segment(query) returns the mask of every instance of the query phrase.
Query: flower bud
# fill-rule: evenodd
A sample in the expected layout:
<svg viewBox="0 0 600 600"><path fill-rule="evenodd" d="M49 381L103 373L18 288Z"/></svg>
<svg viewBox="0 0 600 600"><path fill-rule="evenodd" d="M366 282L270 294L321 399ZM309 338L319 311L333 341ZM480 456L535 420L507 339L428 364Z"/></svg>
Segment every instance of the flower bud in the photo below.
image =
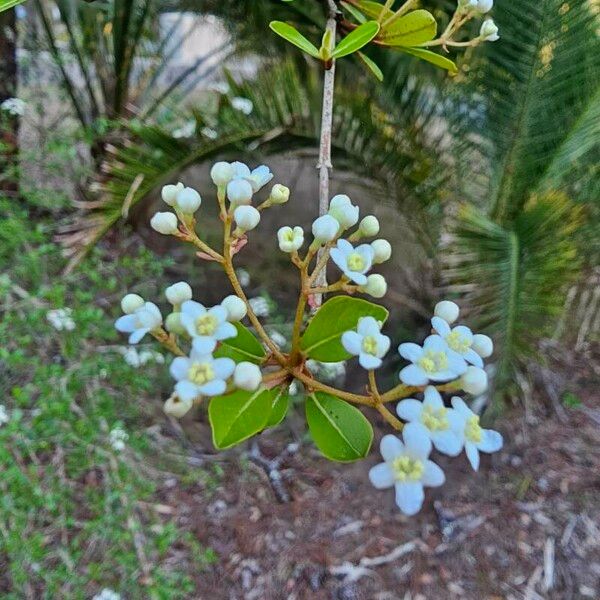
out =
<svg viewBox="0 0 600 600"><path fill-rule="evenodd" d="M181 313L179 312L169 314L166 318L165 323L166 330L177 335L181 335L185 334L186 330L181 323Z"/></svg>
<svg viewBox="0 0 600 600"><path fill-rule="evenodd" d="M464 391L473 395L480 395L488 388L488 378L486 373L483 369L473 366L469 366L460 381L462 388Z"/></svg>
<svg viewBox="0 0 600 600"><path fill-rule="evenodd" d="M164 202L170 206L174 206L175 204L178 193L184 189L184 185L180 182L175 185L170 184L163 186L161 192L161 196Z"/></svg>
<svg viewBox="0 0 600 600"><path fill-rule="evenodd" d="M465 11L477 9L478 4L477 0L458 0L457 4L459 8L465 10Z"/></svg>
<svg viewBox="0 0 600 600"><path fill-rule="evenodd" d="M234 212L234 217L238 227L243 231L248 231L253 229L260 223L260 212L252 206L244 205L236 208Z"/></svg>
<svg viewBox="0 0 600 600"><path fill-rule="evenodd" d="M254 391L259 387L262 381L262 375L259 367L253 363L247 362L241 362L236 365L233 377L235 386L246 391Z"/></svg>
<svg viewBox="0 0 600 600"><path fill-rule="evenodd" d="M367 283L359 288L361 292L362 291L370 295L375 298L382 298L386 294L387 290L387 283L385 279L382 275L378 274L372 274L367 277Z"/></svg>
<svg viewBox="0 0 600 600"><path fill-rule="evenodd" d="M241 320L247 315L247 307L244 301L236 295L230 295L222 300L221 305L227 310L227 321L232 322L236 322Z"/></svg>
<svg viewBox="0 0 600 600"><path fill-rule="evenodd" d="M140 308L144 305L145 301L142 297L136 294L131 293L124 296L121 301L121 306L123 313L127 314L131 314L135 312L139 308Z"/></svg>
<svg viewBox="0 0 600 600"><path fill-rule="evenodd" d="M201 196L194 188L186 187L177 194L176 203L176 207L182 212L186 214L192 214L197 211L201 204Z"/></svg>
<svg viewBox="0 0 600 600"><path fill-rule="evenodd" d="M488 336L483 334L475 334L473 337L472 347L475 352L482 358L486 358L492 355L494 348L492 339Z"/></svg>
<svg viewBox="0 0 600 600"><path fill-rule="evenodd" d="M336 237L340 228L340 224L335 218L330 215L323 215L315 220L312 225L312 232L316 241L321 244L333 241Z"/></svg>
<svg viewBox="0 0 600 600"><path fill-rule="evenodd" d="M177 232L177 218L175 214L170 212L157 212L152 218L150 222L152 228L159 233L166 235L171 235Z"/></svg>
<svg viewBox="0 0 600 600"><path fill-rule="evenodd" d="M476 8L479 13L484 14L488 12L492 9L493 5L493 0L477 0L477 4Z"/></svg>
<svg viewBox="0 0 600 600"><path fill-rule="evenodd" d="M434 310L434 315L444 320L449 324L454 323L458 319L460 310L458 305L455 303L450 301L444 300L436 304Z"/></svg>
<svg viewBox="0 0 600 600"><path fill-rule="evenodd" d="M374 256L373 261L374 264L380 264L390 259L392 253L392 249L390 244L387 240L383 239L379 239L372 242L371 246L374 252Z"/></svg>
<svg viewBox="0 0 600 600"><path fill-rule="evenodd" d="M362 219L360 223L359 228L360 233L364 236L370 237L374 236L378 234L380 229L380 225L378 219L372 215L368 215Z"/></svg>
<svg viewBox="0 0 600 600"><path fill-rule="evenodd" d="M485 19L481 26L480 33L480 38L485 41L490 41L492 42L498 40L500 36L498 34L498 28L492 19Z"/></svg>
<svg viewBox="0 0 600 600"><path fill-rule="evenodd" d="M192 300L192 290L190 286L187 282L181 281L170 286L165 290L165 294L167 299L171 304L175 305L179 305L188 300Z"/></svg>
<svg viewBox="0 0 600 600"><path fill-rule="evenodd" d="M333 197L330 202L328 214L335 218L343 229L347 229L353 226L358 222L359 216L359 206L352 206L351 199L346 195L340 194Z"/></svg>
<svg viewBox="0 0 600 600"><path fill-rule="evenodd" d="M270 200L272 204L284 204L289 200L290 192L289 188L283 185L279 184L275 184L272 188L270 196Z"/></svg>
<svg viewBox="0 0 600 600"><path fill-rule="evenodd" d="M166 401L163 407L164 412L168 415L177 418L181 418L191 409L193 405L193 401L191 400L184 401L174 392Z"/></svg>
<svg viewBox="0 0 600 600"><path fill-rule="evenodd" d="M251 173L247 178L252 187L253 192L256 193L274 177L270 170L266 165L262 165L254 169L253 169Z"/></svg>
<svg viewBox="0 0 600 600"><path fill-rule="evenodd" d="M286 226L279 229L277 233L279 247L283 252L290 253L298 250L304 244L304 233L301 227L297 226L293 228Z"/></svg>
<svg viewBox="0 0 600 600"><path fill-rule="evenodd" d="M211 178L215 185L220 186L225 186L233 179L234 175L234 167L230 163L223 161L215 163L211 169L210 174Z"/></svg>
<svg viewBox="0 0 600 600"><path fill-rule="evenodd" d="M253 190L251 184L247 181L243 179L234 179L227 184L227 196L232 205L245 205L250 204L253 194Z"/></svg>

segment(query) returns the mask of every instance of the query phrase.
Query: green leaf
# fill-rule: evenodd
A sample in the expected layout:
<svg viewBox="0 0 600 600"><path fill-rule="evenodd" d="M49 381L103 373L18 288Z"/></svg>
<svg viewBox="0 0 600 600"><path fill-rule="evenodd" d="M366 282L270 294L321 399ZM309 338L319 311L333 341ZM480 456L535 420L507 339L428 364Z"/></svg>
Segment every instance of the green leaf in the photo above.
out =
<svg viewBox="0 0 600 600"><path fill-rule="evenodd" d="M370 0L355 0L353 3L363 14L372 19L377 19L380 23L394 16L394 12L377 2Z"/></svg>
<svg viewBox="0 0 600 600"><path fill-rule="evenodd" d="M214 397L210 402L208 411L213 437L214 446L219 449L225 449L237 444L264 429L271 413L273 401L276 391L260 389L254 392L239 390L227 395Z"/></svg>
<svg viewBox="0 0 600 600"><path fill-rule="evenodd" d="M441 55L423 48L407 48L401 47L395 49L401 52L406 53L431 63L443 69L447 70L452 74L456 74L458 71L456 64L451 60Z"/></svg>
<svg viewBox="0 0 600 600"><path fill-rule="evenodd" d="M382 82L384 78L383 73L377 64L371 59L362 52L358 52L357 54L359 58L367 67L378 80L378 81Z"/></svg>
<svg viewBox="0 0 600 600"><path fill-rule="evenodd" d="M369 21L359 26L344 38L336 47L333 52L332 56L337 59L348 55L355 52L369 43L377 34L379 32L380 26L376 21Z"/></svg>
<svg viewBox="0 0 600 600"><path fill-rule="evenodd" d="M6 11L7 10L25 1L23 0L0 0L0 12Z"/></svg>
<svg viewBox="0 0 600 600"><path fill-rule="evenodd" d="M224 340L214 354L217 357L227 357L232 359L237 362L244 361L248 361L257 364L261 364L266 354L262 345L249 329L240 323L234 323L238 333L236 337Z"/></svg>
<svg viewBox="0 0 600 600"><path fill-rule="evenodd" d="M299 48L303 51L316 58L319 58L319 52L317 48L296 29L286 23L279 21L272 21L269 26L274 32L287 41Z"/></svg>
<svg viewBox="0 0 600 600"><path fill-rule="evenodd" d="M380 38L386 45L395 46L414 46L432 40L435 36L437 32L437 23L432 14L425 10L416 10L396 20L391 24L384 27L381 32Z"/></svg>
<svg viewBox="0 0 600 600"><path fill-rule="evenodd" d="M352 5L347 2L341 2L342 6L360 23L366 22L366 17L357 9Z"/></svg>
<svg viewBox="0 0 600 600"><path fill-rule="evenodd" d="M284 419L289 407L289 395L287 392L287 386L283 386L278 388L273 398L271 412L267 421L267 427L273 427L279 424Z"/></svg>
<svg viewBox="0 0 600 600"><path fill-rule="evenodd" d="M370 449L373 437L373 431L369 422L359 410L346 402L328 394L317 391L306 399L306 416L310 433L315 443L324 456L332 460L343 462L349 462L357 460L366 456Z"/></svg>
<svg viewBox="0 0 600 600"><path fill-rule="evenodd" d="M324 362L336 362L347 359L351 356L344 348L341 343L341 336L345 332L356 328L359 318L367 316L372 316L383 323L388 317L388 311L383 307L364 300L347 296L337 296L324 303L314 316L305 331L301 339L301 349L311 358Z"/></svg>

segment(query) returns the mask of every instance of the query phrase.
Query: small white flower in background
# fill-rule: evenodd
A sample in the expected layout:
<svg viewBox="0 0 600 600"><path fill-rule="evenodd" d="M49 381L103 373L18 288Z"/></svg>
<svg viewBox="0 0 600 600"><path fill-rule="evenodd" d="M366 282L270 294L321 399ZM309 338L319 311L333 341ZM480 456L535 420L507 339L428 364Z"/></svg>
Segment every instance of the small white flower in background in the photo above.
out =
<svg viewBox="0 0 600 600"><path fill-rule="evenodd" d="M225 186L234 178L235 174L235 169L229 162L221 161L214 164L211 169L210 174L212 180L215 185L220 186Z"/></svg>
<svg viewBox="0 0 600 600"><path fill-rule="evenodd" d="M242 287L246 287L250 285L250 281L251 281L249 272L246 269L240 268L236 270L236 276L239 282Z"/></svg>
<svg viewBox="0 0 600 600"><path fill-rule="evenodd" d="M281 251L288 253L296 251L304 244L304 232L302 228L298 226L292 228L288 226L284 226L278 230L277 234L279 247Z"/></svg>
<svg viewBox="0 0 600 600"><path fill-rule="evenodd" d="M385 279L382 275L378 274L372 274L367 277L367 282L364 286L360 286L358 290L370 295L375 298L382 298L387 292L387 283Z"/></svg>
<svg viewBox="0 0 600 600"><path fill-rule="evenodd" d="M340 230L340 226L338 221L330 215L323 215L315 220L312 225L312 232L316 242L323 244L333 241L337 236Z"/></svg>
<svg viewBox="0 0 600 600"><path fill-rule="evenodd" d="M477 471L479 467L479 452L492 453L501 449L503 445L503 439L501 434L496 431L482 428L479 423L479 416L472 411L460 397L453 397L451 401L454 409L461 419L457 431L460 435L464 436L464 446L467 457L473 469Z"/></svg>
<svg viewBox="0 0 600 600"><path fill-rule="evenodd" d="M405 421L413 423L418 426L423 428L423 435L429 437L437 450L450 456L457 456L461 452L463 445L463 435L459 432L462 426L462 418L455 410L446 408L439 392L433 386L429 386L425 389L423 402L410 398L400 401L396 407L396 411L399 417Z"/></svg>
<svg viewBox="0 0 600 600"><path fill-rule="evenodd" d="M175 205L182 213L188 214L192 214L198 210L201 205L202 200L200 194L194 189L190 187L186 187L177 193Z"/></svg>
<svg viewBox="0 0 600 600"><path fill-rule="evenodd" d="M460 311L459 307L456 303L449 301L445 300L437 303L434 308L434 316L440 318L444 320L449 324L453 323L458 319Z"/></svg>
<svg viewBox="0 0 600 600"><path fill-rule="evenodd" d="M310 371L318 376L318 378L325 382L334 383L342 381L346 374L346 365L345 361L341 361L332 363L325 363L311 359L309 359L306 364Z"/></svg>
<svg viewBox="0 0 600 600"><path fill-rule="evenodd" d="M252 310L257 317L267 317L270 313L270 309L269 304L265 298L261 297L256 297L254 298L250 298L248 301Z"/></svg>
<svg viewBox="0 0 600 600"><path fill-rule="evenodd" d="M272 331L270 332L269 332L271 339L275 345L279 348L283 348L287 343L287 338L277 331Z"/></svg>
<svg viewBox="0 0 600 600"><path fill-rule="evenodd" d="M192 300L192 290L190 285L185 280L174 284L166 288L165 295L169 303L175 306L177 306L188 300Z"/></svg>
<svg viewBox="0 0 600 600"><path fill-rule="evenodd" d="M499 39L498 28L492 19L486 19L482 24L480 30L480 38L485 41L493 42Z"/></svg>
<svg viewBox="0 0 600 600"><path fill-rule="evenodd" d="M356 224L359 218L359 207L352 204L351 199L346 195L340 194L333 197L330 202L329 207L328 214L337 220L342 230L348 229Z"/></svg>
<svg viewBox="0 0 600 600"><path fill-rule="evenodd" d="M216 132L216 130L209 127L203 127L200 131L201 134L205 137L209 139L213 140L217 139L219 135L217 130Z"/></svg>
<svg viewBox="0 0 600 600"><path fill-rule="evenodd" d="M152 350L142 350L139 354L139 359L142 366L150 362L154 362L158 364L164 364L165 360L164 356L160 353L156 351Z"/></svg>
<svg viewBox="0 0 600 600"><path fill-rule="evenodd" d="M377 235L380 229L380 225L378 219L373 215L369 215L364 217L361 221L359 225L359 230L362 235L367 237L371 237Z"/></svg>
<svg viewBox="0 0 600 600"><path fill-rule="evenodd" d="M343 347L351 354L359 357L359 362L362 367L367 370L379 368L382 363L382 359L388 351L391 343L390 338L381 333L381 323L372 317L363 317L358 320L357 331L348 331L342 334L341 340Z"/></svg>
<svg viewBox="0 0 600 600"><path fill-rule="evenodd" d="M5 406L0 404L0 427L4 425L9 422L10 418L7 410Z"/></svg>
<svg viewBox="0 0 600 600"><path fill-rule="evenodd" d="M469 366L466 371L462 376L460 382L462 389L466 392L476 396L481 394L487 390L488 384L488 379L487 374L483 369L473 366Z"/></svg>
<svg viewBox="0 0 600 600"><path fill-rule="evenodd" d="M248 391L255 391L260 385L262 381L262 374L260 368L253 363L244 361L236 364L233 376L235 387Z"/></svg>
<svg viewBox="0 0 600 600"><path fill-rule="evenodd" d="M229 295L222 300L221 305L227 310L227 320L230 322L237 322L243 319L247 313L247 307L244 301L236 295Z"/></svg>
<svg viewBox="0 0 600 600"><path fill-rule="evenodd" d="M120 427L115 427L110 431L109 436L109 441L114 450L121 451L125 449L126 443L130 436Z"/></svg>
<svg viewBox="0 0 600 600"><path fill-rule="evenodd" d="M170 206L174 206L177 198L178 193L186 187L180 181L176 184L168 184L164 186L161 190L161 195L162 199L166 204Z"/></svg>
<svg viewBox="0 0 600 600"><path fill-rule="evenodd" d="M223 81L224 82L216 82L212 84L209 88L211 90L216 92L220 94L225 94L229 93L230 89L230 87L228 83Z"/></svg>
<svg viewBox="0 0 600 600"><path fill-rule="evenodd" d="M122 354L123 358L127 364L135 368L142 366L150 362L154 362L158 364L164 364L165 360L163 355L157 351L149 350L143 350L139 351L134 347L129 347L127 348L120 348L119 351Z"/></svg>
<svg viewBox="0 0 600 600"><path fill-rule="evenodd" d="M170 368L171 374L177 382L175 386L175 392L182 402L189 402L202 395L209 396L215 396L224 393L227 387L226 380L232 376L235 368L235 362L228 358L215 358L210 354L203 354L194 347L189 357L176 357L173 361Z"/></svg>
<svg viewBox="0 0 600 600"><path fill-rule="evenodd" d="M108 588L104 588L100 593L95 595L91 600L121 600L121 596L116 592Z"/></svg>
<svg viewBox="0 0 600 600"><path fill-rule="evenodd" d="M370 244L373 251L373 264L380 264L390 259L392 253L392 249L391 245L387 240L383 239L379 239L374 241Z"/></svg>
<svg viewBox="0 0 600 600"><path fill-rule="evenodd" d="M72 309L68 308L63 308L59 309L54 309L47 312L46 317L49 323L58 331L73 331L75 328L75 322L72 317Z"/></svg>
<svg viewBox="0 0 600 600"><path fill-rule="evenodd" d="M296 396L300 394L300 387L297 382L296 380L295 380L290 383L288 390L289 395L292 396Z"/></svg>
<svg viewBox="0 0 600 600"><path fill-rule="evenodd" d="M493 0L477 0L477 10L479 13L484 14L488 12L492 9L493 5Z"/></svg>
<svg viewBox="0 0 600 600"><path fill-rule="evenodd" d="M209 353L213 351L216 345L216 342L237 336L237 331L234 325L227 321L228 311L223 305L217 305L207 309L201 304L192 300L187 300L181 306L181 323L188 333L193 339L194 348L201 353Z"/></svg>
<svg viewBox="0 0 600 600"><path fill-rule="evenodd" d="M275 184L272 188L269 198L272 204L283 204L288 202L290 194L290 189L282 184Z"/></svg>
<svg viewBox="0 0 600 600"><path fill-rule="evenodd" d="M449 381L463 375L467 369L467 365L463 357L449 349L445 341L439 335L430 335L425 341L422 347L414 343L401 343L398 349L401 356L413 363L400 371L399 378L405 385L418 386L426 385L430 381Z"/></svg>
<svg viewBox="0 0 600 600"><path fill-rule="evenodd" d="M261 216L259 211L252 206L246 205L236 207L234 214L234 218L239 229L243 232L253 230L259 224Z"/></svg>
<svg viewBox="0 0 600 600"><path fill-rule="evenodd" d="M251 100L246 98L240 97L235 97L231 99L231 104L233 108L249 116L252 113L254 106Z"/></svg>
<svg viewBox="0 0 600 600"><path fill-rule="evenodd" d="M337 246L331 250L330 254L333 261L344 274L358 285L364 285L368 282L365 273L369 271L373 263L374 253L373 248L368 244L363 244L354 248L351 243L346 240L341 239L337 241Z"/></svg>
<svg viewBox="0 0 600 600"><path fill-rule="evenodd" d="M250 175L246 178L251 185L254 193L258 192L263 187L273 179L273 175L270 170L268 166L264 165L260 165L251 171Z"/></svg>
<svg viewBox="0 0 600 600"><path fill-rule="evenodd" d="M453 328L442 318L434 316L431 320L432 328L447 344L449 348L460 355L469 363L478 367L483 367L483 361L479 355L472 347L474 337L470 329L465 326L457 326Z"/></svg>
<svg viewBox="0 0 600 600"><path fill-rule="evenodd" d="M423 432L422 428L410 423L403 428L403 441L392 435L387 435L382 438L380 445L380 451L385 462L379 464L369 470L369 478L372 484L378 489L395 488L396 503L402 512L407 515L414 515L421 509L424 498L424 486L437 487L444 483L445 477L439 466L429 459L431 448L431 440Z"/></svg>
<svg viewBox="0 0 600 600"><path fill-rule="evenodd" d="M173 137L178 139L181 138L186 138L190 137L194 135L196 131L196 121L190 120L178 128L173 131Z"/></svg>
<svg viewBox="0 0 600 600"><path fill-rule="evenodd" d="M26 103L22 100L18 98L9 98L0 103L0 109L14 116L21 116L24 114Z"/></svg>
<svg viewBox="0 0 600 600"><path fill-rule="evenodd" d="M174 392L165 402L163 408L165 414L177 418L183 417L193 407L193 401L191 398L184 401Z"/></svg>
<svg viewBox="0 0 600 600"><path fill-rule="evenodd" d="M178 224L176 215L171 212L158 212L151 218L150 225L156 231L164 235L172 235L178 231Z"/></svg>
<svg viewBox="0 0 600 600"><path fill-rule="evenodd" d="M159 308L153 303L149 302L145 302L142 306L136 309L133 313L122 316L115 322L115 326L118 331L131 334L129 340L129 344L137 344L147 333L159 328L162 324L162 316Z"/></svg>

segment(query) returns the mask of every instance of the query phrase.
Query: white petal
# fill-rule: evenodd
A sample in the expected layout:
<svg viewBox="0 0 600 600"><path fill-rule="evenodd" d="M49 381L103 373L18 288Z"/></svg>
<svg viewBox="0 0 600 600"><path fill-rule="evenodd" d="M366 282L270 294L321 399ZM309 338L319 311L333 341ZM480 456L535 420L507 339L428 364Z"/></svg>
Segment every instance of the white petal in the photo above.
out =
<svg viewBox="0 0 600 600"><path fill-rule="evenodd" d="M214 336L215 340L223 340L238 336L237 335L237 330L235 326L231 323L227 322L222 322L215 331Z"/></svg>
<svg viewBox="0 0 600 600"><path fill-rule="evenodd" d="M344 272L346 276L347 276L352 280L358 285L366 285L367 281L367 276L361 273L353 271L345 270Z"/></svg>
<svg viewBox="0 0 600 600"><path fill-rule="evenodd" d="M177 357L172 361L170 368L170 372L173 378L178 381L184 380L187 378L191 363L190 359L186 357Z"/></svg>
<svg viewBox="0 0 600 600"><path fill-rule="evenodd" d="M215 379L199 387L200 391L203 395L214 396L219 395L224 393L226 389L226 384L223 380Z"/></svg>
<svg viewBox="0 0 600 600"><path fill-rule="evenodd" d="M213 363L213 367L216 378L224 380L228 379L233 373L235 369L235 362L229 358L224 357L215 359Z"/></svg>
<svg viewBox="0 0 600 600"><path fill-rule="evenodd" d="M209 314L217 319L219 323L226 321L227 317L227 309L221 305L217 305L210 308L207 312Z"/></svg>
<svg viewBox="0 0 600 600"><path fill-rule="evenodd" d="M338 239L337 244L337 250L341 252L344 256L345 255L352 253L354 249L351 243L344 239ZM333 252L336 248L335 248L331 250Z"/></svg>
<svg viewBox="0 0 600 600"><path fill-rule="evenodd" d="M397 482L395 485L396 499L396 503L403 513L410 516L418 513L422 506L424 499L424 492L422 482Z"/></svg>
<svg viewBox="0 0 600 600"><path fill-rule="evenodd" d="M384 462L377 465L371 468L368 475L370 481L375 488L380 489L384 489L394 486L394 476L392 471L388 465Z"/></svg>
<svg viewBox="0 0 600 600"><path fill-rule="evenodd" d="M358 324L357 329L358 333L362 336L372 336L377 337L380 333L380 328L379 324L375 318L370 316L360 318Z"/></svg>
<svg viewBox="0 0 600 600"><path fill-rule="evenodd" d="M182 303L181 309L182 317L183 322L183 315L188 315L195 320L199 317L206 313L206 308L201 304L193 300L189 300Z"/></svg>
<svg viewBox="0 0 600 600"><path fill-rule="evenodd" d="M452 407L464 418L468 418L474 414L468 406L463 399L457 396L453 396L451 400Z"/></svg>
<svg viewBox="0 0 600 600"><path fill-rule="evenodd" d="M457 379L457 376L455 372L450 370L446 370L442 371L438 371L433 373L428 373L428 377L433 381L441 382L445 382Z"/></svg>
<svg viewBox="0 0 600 600"><path fill-rule="evenodd" d="M448 370L453 373L457 376L461 376L466 372L467 368L467 364L463 357L455 352L451 351L447 353L448 359Z"/></svg>
<svg viewBox="0 0 600 600"><path fill-rule="evenodd" d="M214 350L216 346L216 341L212 337L206 336L197 336L192 341L192 347L195 354L200 355L206 355L211 354Z"/></svg>
<svg viewBox="0 0 600 600"><path fill-rule="evenodd" d="M146 328L142 328L135 331L130 335L129 340L128 340L130 344L137 344L145 335L150 330Z"/></svg>
<svg viewBox="0 0 600 600"><path fill-rule="evenodd" d="M400 455L404 452L404 445L401 440L397 437L391 434L387 434L381 439L380 446L380 451L383 458L386 462L392 460Z"/></svg>
<svg viewBox="0 0 600 600"><path fill-rule="evenodd" d="M475 444L467 441L465 444L465 451L468 459L473 469L477 471L479 467L479 452Z"/></svg>
<svg viewBox="0 0 600 600"><path fill-rule="evenodd" d="M152 314L152 315L155 319L163 321L162 320L162 315L157 305L151 302L146 302L144 305L144 309Z"/></svg>
<svg viewBox="0 0 600 600"><path fill-rule="evenodd" d="M463 358L469 363L479 368L483 368L484 364L482 359L471 347L468 351L463 354Z"/></svg>
<svg viewBox="0 0 600 600"><path fill-rule="evenodd" d="M348 331L343 334L341 338L341 342L346 351L353 355L359 355L361 351L363 336L354 331Z"/></svg>
<svg viewBox="0 0 600 600"><path fill-rule="evenodd" d="M443 431L435 431L431 432L431 439L435 448L440 452L449 456L458 456L462 450L463 442L458 433L452 430L447 430Z"/></svg>
<svg viewBox="0 0 600 600"><path fill-rule="evenodd" d="M419 421L423 408L423 403L415 399L409 398L400 401L396 407L396 412L400 418L406 421Z"/></svg>
<svg viewBox="0 0 600 600"><path fill-rule="evenodd" d="M431 350L435 352L441 352L448 351L448 347L446 342L441 336L437 335L429 335L425 340L423 345L426 350Z"/></svg>
<svg viewBox="0 0 600 600"><path fill-rule="evenodd" d="M335 265L342 271L347 268L347 263L345 255L337 248L333 248L330 252L330 256Z"/></svg>
<svg viewBox="0 0 600 600"><path fill-rule="evenodd" d="M391 344L391 341L389 337L381 334L377 338L377 355L380 359L388 352Z"/></svg>
<svg viewBox="0 0 600 600"><path fill-rule="evenodd" d="M445 481L445 476L443 470L436 464L428 459L425 464L422 480L423 486L433 487L437 487L442 485Z"/></svg>
<svg viewBox="0 0 600 600"><path fill-rule="evenodd" d="M371 354L365 352L361 352L359 356L359 362L362 367L367 370L375 369L380 367L382 363L381 359Z"/></svg>
<svg viewBox="0 0 600 600"><path fill-rule="evenodd" d="M423 460L427 458L431 452L432 446L429 430L425 426L420 423L414 422L410 422L404 426L402 433L407 453L413 457Z"/></svg>
<svg viewBox="0 0 600 600"><path fill-rule="evenodd" d="M120 317L115 323L115 327L118 331L126 333L130 333L136 330L137 325L137 317L133 314L129 314Z"/></svg>
<svg viewBox="0 0 600 600"><path fill-rule="evenodd" d="M440 394L434 386L428 386L424 392L424 399L423 403L425 406L429 406L436 410L444 407L444 403Z"/></svg>
<svg viewBox="0 0 600 600"><path fill-rule="evenodd" d="M483 429L482 432L482 437L481 441L477 445L478 449L483 452L490 453L498 451L503 445L503 439L501 434L495 430Z"/></svg>
<svg viewBox="0 0 600 600"><path fill-rule="evenodd" d="M469 344L471 344L473 340L473 336L472 332L469 328L465 326L460 325L453 328L451 332L455 332L459 334L461 338L463 338L469 341Z"/></svg>
<svg viewBox="0 0 600 600"><path fill-rule="evenodd" d="M463 435L465 426L465 422L467 417L461 413L457 410L453 409L449 409L446 414L450 425L450 429L459 435L459 437Z"/></svg>
<svg viewBox="0 0 600 600"><path fill-rule="evenodd" d="M406 367L401 370L399 376L400 379L404 384L412 386L419 386L426 385L429 381L429 379L423 370L419 367L413 364Z"/></svg>
<svg viewBox="0 0 600 600"><path fill-rule="evenodd" d="M370 244L362 244L355 249L355 252L363 258L365 265L361 272L366 272L371 268L373 259L374 253L373 249Z"/></svg>
<svg viewBox="0 0 600 600"><path fill-rule="evenodd" d="M200 391L198 386L189 381L179 381L175 386L175 390L180 399L184 402L191 402L200 395Z"/></svg>
<svg viewBox="0 0 600 600"><path fill-rule="evenodd" d="M195 321L196 323L196 318L187 313L181 312L180 315L180 322L190 336L194 337L197 336L197 331Z"/></svg>
<svg viewBox="0 0 600 600"><path fill-rule="evenodd" d="M413 363L420 359L423 353L422 347L417 344L413 343L401 343L398 349L399 354L404 358L408 360Z"/></svg>
<svg viewBox="0 0 600 600"><path fill-rule="evenodd" d="M432 327L436 332L436 333L445 338L451 331L449 324L443 319L439 317L435 316L431 320Z"/></svg>

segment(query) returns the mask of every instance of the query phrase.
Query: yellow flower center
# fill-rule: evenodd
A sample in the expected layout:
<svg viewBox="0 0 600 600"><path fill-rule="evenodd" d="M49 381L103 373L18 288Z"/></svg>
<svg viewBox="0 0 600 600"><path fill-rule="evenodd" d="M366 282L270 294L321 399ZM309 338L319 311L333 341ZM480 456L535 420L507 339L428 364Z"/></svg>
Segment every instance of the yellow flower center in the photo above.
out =
<svg viewBox="0 0 600 600"><path fill-rule="evenodd" d="M465 353L471 346L470 340L459 332L454 331L447 335L445 339L449 347L455 351L459 353Z"/></svg>
<svg viewBox="0 0 600 600"><path fill-rule="evenodd" d="M421 421L430 431L438 431L447 430L449 427L449 422L447 416L447 410L444 406L436 410L430 406L425 406L421 415Z"/></svg>
<svg viewBox="0 0 600 600"><path fill-rule="evenodd" d="M392 470L397 481L417 481L421 479L424 469L424 463L408 456L399 456L392 461L391 466Z"/></svg>
<svg viewBox="0 0 600 600"><path fill-rule="evenodd" d="M285 231L283 235L284 241L291 242L295 241L294 240L294 234L293 230L289 230L291 231Z"/></svg>
<svg viewBox="0 0 600 600"><path fill-rule="evenodd" d="M365 262L363 257L359 253L355 252L348 256L347 261L347 265L350 270L355 271L362 271L365 266Z"/></svg>
<svg viewBox="0 0 600 600"><path fill-rule="evenodd" d="M479 423L479 416L473 415L467 419L465 430L465 437L470 441L475 443L479 443L482 438L482 429Z"/></svg>
<svg viewBox="0 0 600 600"><path fill-rule="evenodd" d="M367 336L363 338L362 345L362 350L369 354L375 355L377 351L377 341L375 337L371 336Z"/></svg>
<svg viewBox="0 0 600 600"><path fill-rule="evenodd" d="M193 363L188 372L188 377L190 381L198 385L202 385L209 382L213 380L215 376L214 371L210 363Z"/></svg>
<svg viewBox="0 0 600 600"><path fill-rule="evenodd" d="M210 314L206 313L196 319L196 328L199 335L209 336L213 335L217 328L218 324L218 319L214 316Z"/></svg>
<svg viewBox="0 0 600 600"><path fill-rule="evenodd" d="M425 352L421 358L419 359L417 364L427 373L432 373L446 370L448 367L448 359L446 353L442 351L437 351L439 352L429 350Z"/></svg>

